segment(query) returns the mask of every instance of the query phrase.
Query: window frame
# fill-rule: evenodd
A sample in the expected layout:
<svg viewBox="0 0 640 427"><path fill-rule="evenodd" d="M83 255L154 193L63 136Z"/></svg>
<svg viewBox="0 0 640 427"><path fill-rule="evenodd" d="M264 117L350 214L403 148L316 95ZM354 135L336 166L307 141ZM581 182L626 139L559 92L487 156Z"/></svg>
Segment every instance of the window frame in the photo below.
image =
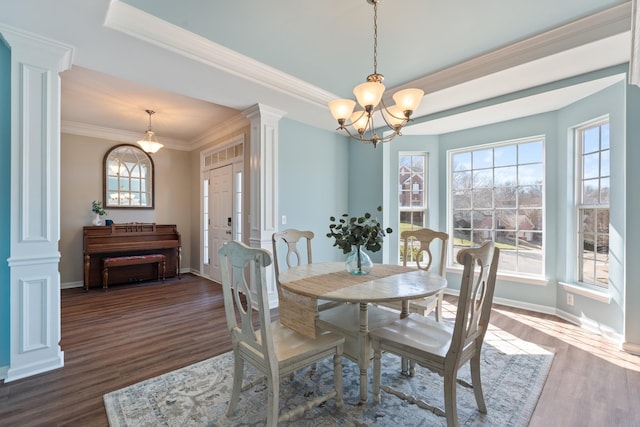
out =
<svg viewBox="0 0 640 427"><path fill-rule="evenodd" d="M575 169L574 180L575 192L573 212L576 223L573 239L575 246L575 270L574 281L577 285L599 291L609 291L609 262L608 255L606 260L607 283L597 282L597 268L598 250L596 246L594 253L594 261L593 282L584 281L584 232L581 212L588 209L596 211L596 218L598 211L607 210L609 219L607 230L610 230L611 214L610 194L611 182L610 155L611 151L610 124L610 119L608 115L585 122L573 128L573 137ZM597 177L584 178L584 147L583 142L586 131L596 128L600 128L606 124L609 128L608 148L602 150L602 130L599 131L598 150L589 152L587 154L599 153L598 172ZM584 181L595 179L599 180L598 193L600 198L601 181L604 177L609 180L609 192L608 201L605 205L599 201L595 203L584 203L583 198ZM609 153L608 175L602 175L601 153L605 151ZM593 241L597 242L599 237L604 233L598 233L598 227L595 228ZM609 243L610 233L606 232L606 238Z"/></svg>
<svg viewBox="0 0 640 427"><path fill-rule="evenodd" d="M547 272L546 263L547 240L546 223L547 210L546 205L546 151L547 139L545 135L534 135L527 137L463 147L458 149L448 150L447 155L447 231L450 236L447 257L447 268L451 271L458 271L461 267L455 261L456 247L455 225L454 216L455 212L453 193L455 189L453 163L455 154L468 153L473 157L473 153L504 147L521 145L531 143L540 142L542 146L541 158L540 162L521 162L517 157L514 166L518 168L525 165L541 165L541 184L535 184L541 186L540 205L533 208L541 210L539 217L540 229L534 231L540 234L540 242L541 252L540 257L541 271L533 273L524 271L498 270L498 276L509 280L544 285L548 283L546 276ZM492 213L492 228L487 230L492 240L496 240L497 219L495 214L498 210L495 203L495 180L492 185L492 205L489 209ZM492 179L495 179L495 169L503 167L503 165L496 166L494 161L490 168L474 168L470 166L469 172L476 170L492 170ZM520 184L516 181L515 191L522 187L533 184ZM516 211L522 210L523 206L517 203L512 209ZM469 206L469 213L474 211L473 206ZM469 230L471 233L474 229L470 224ZM523 231L516 227L516 233ZM495 151L493 153L493 161L495 158Z"/></svg>
<svg viewBox="0 0 640 427"><path fill-rule="evenodd" d="M398 221L397 234L398 250L397 255L399 264L402 260L403 241L401 237L402 229L401 224L402 214L407 213L411 214L416 213L422 213L423 217L423 224L419 226L414 225L411 229L429 227L429 152L407 151L400 151L398 154L398 160L396 177L398 180L397 192L398 202ZM423 160L423 169L422 173L423 177L423 202L422 206L403 206L400 200L402 193L400 178L401 167L403 166L401 161L403 157L421 157ZM405 191L412 196L415 192L413 184ZM411 170L411 175L415 172Z"/></svg>

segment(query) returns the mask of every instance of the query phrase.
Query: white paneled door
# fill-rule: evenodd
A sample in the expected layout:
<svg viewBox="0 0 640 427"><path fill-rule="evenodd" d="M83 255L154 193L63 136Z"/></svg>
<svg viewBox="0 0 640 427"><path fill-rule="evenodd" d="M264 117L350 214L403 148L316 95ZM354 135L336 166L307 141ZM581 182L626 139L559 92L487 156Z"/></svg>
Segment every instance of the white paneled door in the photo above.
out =
<svg viewBox="0 0 640 427"><path fill-rule="evenodd" d="M210 223L209 230L210 246L210 270L211 278L219 283L221 280L221 274L218 256L218 249L228 241L232 240L234 226L233 221L233 165L228 165L210 171L209 201Z"/></svg>

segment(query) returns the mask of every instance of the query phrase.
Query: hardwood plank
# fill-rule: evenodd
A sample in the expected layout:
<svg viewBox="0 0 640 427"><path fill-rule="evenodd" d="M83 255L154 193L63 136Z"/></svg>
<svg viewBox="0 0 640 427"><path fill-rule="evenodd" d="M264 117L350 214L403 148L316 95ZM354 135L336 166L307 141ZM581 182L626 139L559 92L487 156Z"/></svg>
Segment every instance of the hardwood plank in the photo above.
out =
<svg viewBox="0 0 640 427"><path fill-rule="evenodd" d="M62 348L65 353L65 366L60 369L21 380L0 385L0 426L106 426L108 422L101 397L106 393L231 350L231 344L226 326L221 288L218 284L192 275L185 275L182 280L169 279L165 282L114 286L106 292L93 288L86 294L81 288L61 291L62 329ZM552 316L494 305L491 323L518 337L555 350L556 355L552 369L530 423L532 427L555 425L570 426L636 426L640 417L640 358L618 350L616 346L605 339ZM445 296L444 316L453 316L456 298Z"/></svg>

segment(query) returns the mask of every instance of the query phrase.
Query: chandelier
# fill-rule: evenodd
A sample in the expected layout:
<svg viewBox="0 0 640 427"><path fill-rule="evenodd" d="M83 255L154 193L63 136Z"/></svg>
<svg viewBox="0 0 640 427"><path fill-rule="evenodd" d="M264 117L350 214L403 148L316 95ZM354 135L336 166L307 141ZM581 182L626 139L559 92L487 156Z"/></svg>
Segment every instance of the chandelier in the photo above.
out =
<svg viewBox="0 0 640 427"><path fill-rule="evenodd" d="M152 129L151 122L151 117L156 111L146 109L146 112L149 116L149 125L142 139L138 140L137 142L142 148L145 152L150 153L155 153L164 146L155 139L155 133Z"/></svg>
<svg viewBox="0 0 640 427"><path fill-rule="evenodd" d="M385 87L382 83L384 76L377 72L377 6L380 0L366 0L374 6L374 53L373 58L374 72L367 77L367 82L356 86L353 91L358 103L362 109L354 112L356 102L349 99L338 99L331 101L328 105L332 115L338 122L339 126L336 130L344 130L353 139L373 144L374 148L381 142L387 142L391 140L397 135L401 135L400 130L410 119L411 114L417 109L424 94L422 89L405 89L397 92L392 96L396 104L387 108L382 99ZM383 132L390 131L385 135L379 137L374 120L376 111L380 114L376 115L382 118L386 127Z"/></svg>

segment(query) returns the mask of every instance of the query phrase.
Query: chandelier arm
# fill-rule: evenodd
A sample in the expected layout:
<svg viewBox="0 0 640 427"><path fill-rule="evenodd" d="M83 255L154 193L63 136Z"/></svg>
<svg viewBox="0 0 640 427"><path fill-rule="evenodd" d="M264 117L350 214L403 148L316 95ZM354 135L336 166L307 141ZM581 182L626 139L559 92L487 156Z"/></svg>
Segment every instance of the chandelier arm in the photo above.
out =
<svg viewBox="0 0 640 427"><path fill-rule="evenodd" d="M392 130L394 135L391 139L397 135L402 135L401 130L404 126L404 125L413 120L405 116L398 117L391 113L387 108L382 99L379 108L380 113L385 123L390 130ZM391 124L386 116L386 114L394 118L402 121L400 124L395 126Z"/></svg>

